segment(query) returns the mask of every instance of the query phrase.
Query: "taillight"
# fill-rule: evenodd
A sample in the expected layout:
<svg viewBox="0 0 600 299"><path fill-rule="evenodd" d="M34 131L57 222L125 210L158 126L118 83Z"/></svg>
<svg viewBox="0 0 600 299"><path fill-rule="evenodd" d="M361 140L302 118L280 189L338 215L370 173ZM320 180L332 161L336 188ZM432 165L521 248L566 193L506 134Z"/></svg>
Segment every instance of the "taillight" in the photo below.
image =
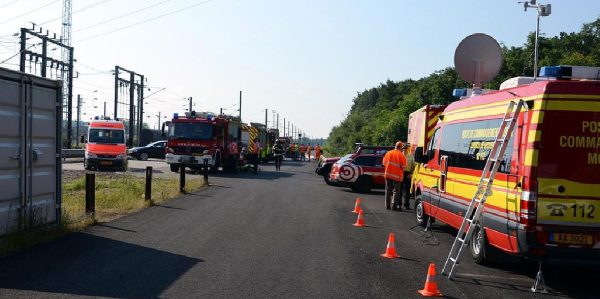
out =
<svg viewBox="0 0 600 299"><path fill-rule="evenodd" d="M529 191L523 191L520 202L520 210L519 215L520 223L528 225L534 225L536 221L536 211L537 193Z"/></svg>
<svg viewBox="0 0 600 299"><path fill-rule="evenodd" d="M174 152L173 148L167 147L166 150L167 153L174 153Z"/></svg>

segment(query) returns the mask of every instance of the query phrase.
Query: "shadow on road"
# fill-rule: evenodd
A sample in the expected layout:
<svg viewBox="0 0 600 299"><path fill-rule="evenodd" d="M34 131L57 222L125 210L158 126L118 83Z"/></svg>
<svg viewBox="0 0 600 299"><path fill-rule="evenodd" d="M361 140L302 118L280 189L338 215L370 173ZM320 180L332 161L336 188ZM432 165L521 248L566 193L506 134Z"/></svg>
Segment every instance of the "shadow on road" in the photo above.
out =
<svg viewBox="0 0 600 299"><path fill-rule="evenodd" d="M291 177L295 175L294 173L286 172L282 171L266 170L264 171L260 171L256 174L249 172L241 172L236 174L230 173L221 172L213 174L209 174L209 183L210 181L210 177L230 178L237 179L251 179L268 180L272 180Z"/></svg>
<svg viewBox="0 0 600 299"><path fill-rule="evenodd" d="M184 273L203 260L184 256L150 248L83 233L74 233L64 238L11 257L0 259L0 288L78 295L129 298L152 298L157 297Z"/></svg>

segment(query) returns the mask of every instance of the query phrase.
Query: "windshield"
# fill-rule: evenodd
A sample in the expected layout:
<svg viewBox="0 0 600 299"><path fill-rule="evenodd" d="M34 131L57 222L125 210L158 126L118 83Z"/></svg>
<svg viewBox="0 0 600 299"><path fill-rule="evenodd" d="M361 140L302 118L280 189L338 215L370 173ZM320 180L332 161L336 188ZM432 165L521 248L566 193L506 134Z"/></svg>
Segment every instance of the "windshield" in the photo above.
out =
<svg viewBox="0 0 600 299"><path fill-rule="evenodd" d="M206 140L211 139L213 135L212 125L204 123L173 123L169 128L169 137L173 139L183 139Z"/></svg>
<svg viewBox="0 0 600 299"><path fill-rule="evenodd" d="M91 143L117 144L121 144L125 143L124 138L124 134L125 136L124 130L112 129L90 129L88 141Z"/></svg>
<svg viewBox="0 0 600 299"><path fill-rule="evenodd" d="M348 160L353 156L353 154L349 154L345 156L344 156L337 161L336 164L342 164Z"/></svg>

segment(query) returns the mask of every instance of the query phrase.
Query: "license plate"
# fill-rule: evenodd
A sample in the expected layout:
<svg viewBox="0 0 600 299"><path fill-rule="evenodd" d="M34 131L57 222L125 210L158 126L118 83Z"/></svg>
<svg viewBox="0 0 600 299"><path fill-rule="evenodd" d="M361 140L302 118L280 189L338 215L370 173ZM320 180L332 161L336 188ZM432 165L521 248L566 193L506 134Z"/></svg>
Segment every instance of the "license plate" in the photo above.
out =
<svg viewBox="0 0 600 299"><path fill-rule="evenodd" d="M110 161L102 161L101 160L100 165L112 165L112 162Z"/></svg>
<svg viewBox="0 0 600 299"><path fill-rule="evenodd" d="M555 243L570 244L574 244L589 245L593 244L593 238L591 235L577 234L555 233L551 234L550 235L550 241L554 242Z"/></svg>

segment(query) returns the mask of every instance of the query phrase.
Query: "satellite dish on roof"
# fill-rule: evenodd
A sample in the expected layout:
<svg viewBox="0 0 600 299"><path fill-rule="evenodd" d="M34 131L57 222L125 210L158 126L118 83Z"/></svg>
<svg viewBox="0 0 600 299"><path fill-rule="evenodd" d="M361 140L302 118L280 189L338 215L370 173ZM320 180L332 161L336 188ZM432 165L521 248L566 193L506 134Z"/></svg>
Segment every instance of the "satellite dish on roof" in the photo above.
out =
<svg viewBox="0 0 600 299"><path fill-rule="evenodd" d="M475 33L464 38L459 44L455 51L454 60L456 71L461 78L468 82L473 84L473 94L479 94L481 90L482 85L492 80L499 72L502 65L502 51L500 46L494 38L488 35L481 33Z"/></svg>

